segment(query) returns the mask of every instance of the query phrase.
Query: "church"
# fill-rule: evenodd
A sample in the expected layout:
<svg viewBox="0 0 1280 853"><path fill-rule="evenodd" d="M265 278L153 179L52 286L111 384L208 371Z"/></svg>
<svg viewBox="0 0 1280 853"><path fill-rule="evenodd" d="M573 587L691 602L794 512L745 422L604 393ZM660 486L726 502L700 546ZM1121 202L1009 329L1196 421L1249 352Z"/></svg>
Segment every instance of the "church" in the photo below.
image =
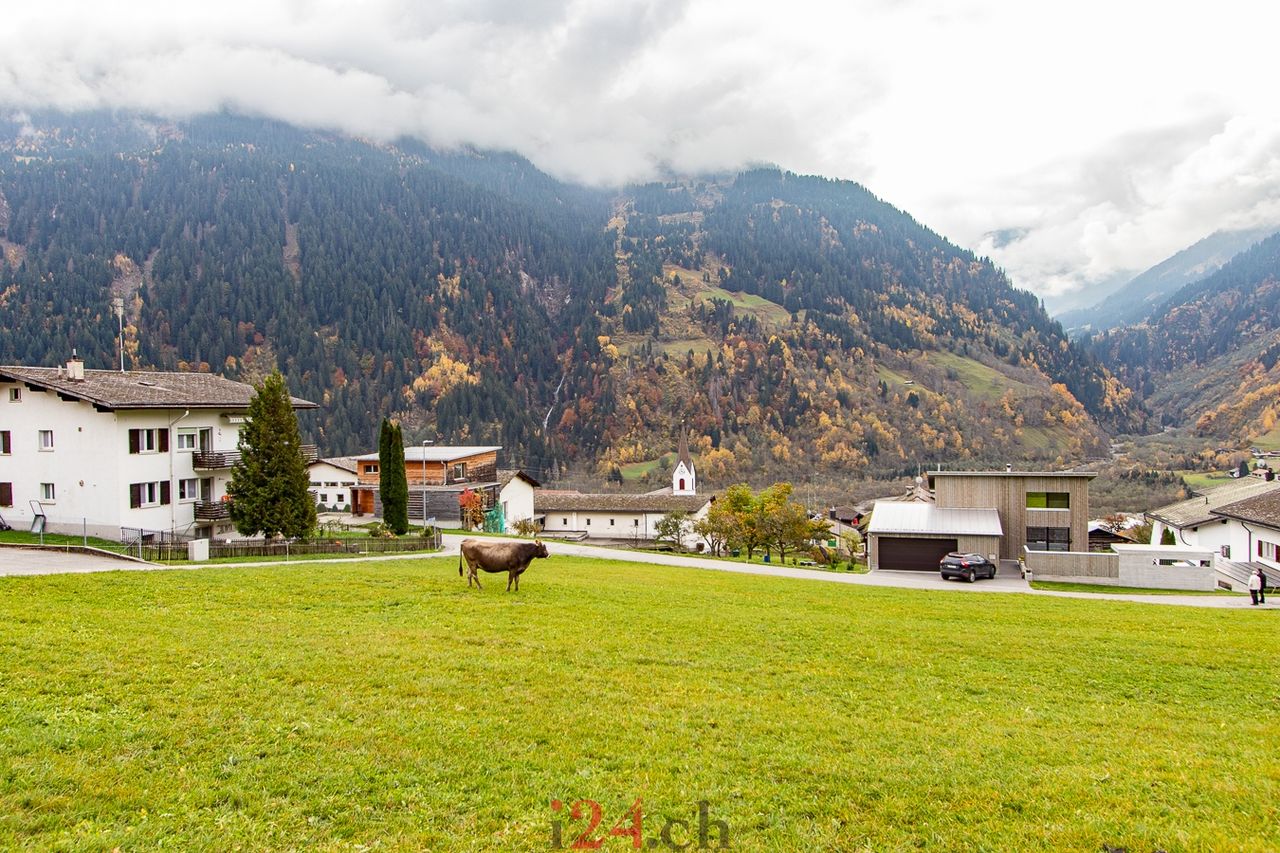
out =
<svg viewBox="0 0 1280 853"><path fill-rule="evenodd" d="M642 544L654 541L658 522L667 514L674 511L683 511L692 519L704 517L715 496L698 496L696 467L688 449L687 435L682 431L679 439L677 459L671 475L671 485L654 491L637 494L584 493L576 491L540 489L534 493L534 516L548 534L570 538L601 540L617 543Z"/></svg>

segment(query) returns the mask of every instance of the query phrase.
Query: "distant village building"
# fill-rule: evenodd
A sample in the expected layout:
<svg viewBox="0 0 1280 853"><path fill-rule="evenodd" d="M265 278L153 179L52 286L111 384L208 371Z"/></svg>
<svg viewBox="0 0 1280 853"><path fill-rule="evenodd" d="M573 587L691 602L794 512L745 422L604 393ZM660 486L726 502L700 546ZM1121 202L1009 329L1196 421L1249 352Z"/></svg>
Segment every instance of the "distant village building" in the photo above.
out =
<svg viewBox="0 0 1280 853"><path fill-rule="evenodd" d="M75 357L60 368L0 366L0 515L13 527L90 535L108 539L200 538L234 536L226 490L232 464L240 458L239 437L254 387L207 373L89 370ZM317 408L312 402L292 397L294 410ZM304 447L304 453L315 459L315 447Z"/></svg>
<svg viewBox="0 0 1280 853"><path fill-rule="evenodd" d="M358 483L358 465L354 457L337 457L317 460L308 466L310 484L308 489L320 511L350 512L352 503L352 490Z"/></svg>
<svg viewBox="0 0 1280 853"><path fill-rule="evenodd" d="M408 516L410 523L422 524L425 519L435 519L440 526L457 526L461 521L459 497L469 489L480 496L482 508L487 511L497 504L499 485L497 469L497 456L502 446L453 446L411 445L405 447L405 469L408 488ZM381 517L379 454L373 453L355 457L358 482L353 488L352 511L355 515L369 515Z"/></svg>
<svg viewBox="0 0 1280 853"><path fill-rule="evenodd" d="M679 441L677 461L672 473L672 486L641 494L585 493L575 491L539 489L535 494L535 516L545 531L556 534L634 543L651 542L656 538L658 521L671 512L684 512L693 520L703 517L714 500L713 496L704 497L697 494L696 469L688 448L687 438L682 431Z"/></svg>

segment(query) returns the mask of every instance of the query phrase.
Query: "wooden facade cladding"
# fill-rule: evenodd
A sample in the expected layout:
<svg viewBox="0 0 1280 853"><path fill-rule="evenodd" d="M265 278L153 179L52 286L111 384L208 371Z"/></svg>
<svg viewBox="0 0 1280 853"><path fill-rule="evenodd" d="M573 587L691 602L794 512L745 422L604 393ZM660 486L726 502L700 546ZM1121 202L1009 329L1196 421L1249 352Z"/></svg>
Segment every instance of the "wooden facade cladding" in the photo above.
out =
<svg viewBox="0 0 1280 853"><path fill-rule="evenodd" d="M1066 551L1088 551L1088 485L1094 474L1042 474L1013 472L1003 473L930 472L937 506L952 508L996 508L1004 534L1001 541L1000 554L1001 559L1019 559L1027 545L1027 528L1070 528L1070 539ZM1033 493L1068 494L1068 509L1027 507L1028 495Z"/></svg>
<svg viewBox="0 0 1280 853"><path fill-rule="evenodd" d="M497 480L497 451L489 451L445 462L431 461L426 462L405 460L406 479L410 489L416 486L439 486L472 483L490 483ZM363 485L379 485L378 460L361 460L357 463L359 483Z"/></svg>

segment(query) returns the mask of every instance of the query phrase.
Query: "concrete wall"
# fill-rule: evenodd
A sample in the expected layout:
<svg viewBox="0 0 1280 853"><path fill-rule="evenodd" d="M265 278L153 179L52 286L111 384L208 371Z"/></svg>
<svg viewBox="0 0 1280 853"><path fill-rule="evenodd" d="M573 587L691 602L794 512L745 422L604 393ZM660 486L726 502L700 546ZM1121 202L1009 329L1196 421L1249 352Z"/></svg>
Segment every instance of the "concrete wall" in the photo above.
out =
<svg viewBox="0 0 1280 853"><path fill-rule="evenodd" d="M1214 566L1215 551L1174 546L1135 545L1114 545L1114 553L1057 552L1024 551L1024 562L1033 579L1061 582L1073 582L1156 589L1211 591L1217 587Z"/></svg>
<svg viewBox="0 0 1280 853"><path fill-rule="evenodd" d="M1024 548L1022 558L1033 579L1084 583L1117 584L1119 575L1119 558L1116 553L1096 552L1055 552L1035 551Z"/></svg>

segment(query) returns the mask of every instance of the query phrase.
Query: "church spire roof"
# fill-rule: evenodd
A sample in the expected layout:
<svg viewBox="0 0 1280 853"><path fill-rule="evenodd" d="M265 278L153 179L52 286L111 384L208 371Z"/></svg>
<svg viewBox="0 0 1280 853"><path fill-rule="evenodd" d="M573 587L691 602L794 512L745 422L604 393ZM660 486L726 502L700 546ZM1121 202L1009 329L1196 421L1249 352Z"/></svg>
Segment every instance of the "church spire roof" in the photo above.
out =
<svg viewBox="0 0 1280 853"><path fill-rule="evenodd" d="M683 463L688 470L692 470L693 466L688 447L687 437L687 433L682 423L679 439L678 452L678 462Z"/></svg>

